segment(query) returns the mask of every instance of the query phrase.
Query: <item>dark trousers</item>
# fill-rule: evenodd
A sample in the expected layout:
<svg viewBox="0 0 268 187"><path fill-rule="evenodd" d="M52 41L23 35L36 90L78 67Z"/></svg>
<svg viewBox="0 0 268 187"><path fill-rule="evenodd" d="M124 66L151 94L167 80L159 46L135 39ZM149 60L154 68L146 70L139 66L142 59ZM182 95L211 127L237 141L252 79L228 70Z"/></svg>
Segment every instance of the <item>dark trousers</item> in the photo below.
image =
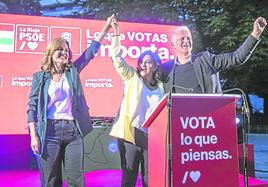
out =
<svg viewBox="0 0 268 187"><path fill-rule="evenodd" d="M72 186L79 187L83 187L84 185L83 157L84 149L83 145L83 141L76 126L74 121L60 120L49 120L48 122L45 142L44 153L44 158L38 157L37 158L41 176L41 182L43 187L61 187L63 182L62 179L62 164L64 167L64 172L66 180L68 187Z"/></svg>
<svg viewBox="0 0 268 187"><path fill-rule="evenodd" d="M135 129L135 145L129 142L125 141L121 139L118 139L118 144L121 160L121 168L123 172L121 186L124 187L135 187L139 169L139 165L141 165L142 185L144 187L148 187L148 139L147 134L137 129Z"/></svg>

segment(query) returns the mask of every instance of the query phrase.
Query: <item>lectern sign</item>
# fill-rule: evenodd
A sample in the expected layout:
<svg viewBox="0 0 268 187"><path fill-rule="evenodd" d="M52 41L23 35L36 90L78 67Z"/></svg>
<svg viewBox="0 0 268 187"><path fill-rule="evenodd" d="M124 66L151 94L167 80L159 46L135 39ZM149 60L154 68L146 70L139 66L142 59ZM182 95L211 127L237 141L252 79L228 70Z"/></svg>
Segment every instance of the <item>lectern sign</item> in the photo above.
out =
<svg viewBox="0 0 268 187"><path fill-rule="evenodd" d="M186 96L180 95L178 100L177 96L172 96L171 124L172 152L172 185L178 187L195 187L199 186L214 187L238 187L239 185L238 175L237 140L236 134L235 113L234 98L217 96L202 96L202 99L199 95Z"/></svg>

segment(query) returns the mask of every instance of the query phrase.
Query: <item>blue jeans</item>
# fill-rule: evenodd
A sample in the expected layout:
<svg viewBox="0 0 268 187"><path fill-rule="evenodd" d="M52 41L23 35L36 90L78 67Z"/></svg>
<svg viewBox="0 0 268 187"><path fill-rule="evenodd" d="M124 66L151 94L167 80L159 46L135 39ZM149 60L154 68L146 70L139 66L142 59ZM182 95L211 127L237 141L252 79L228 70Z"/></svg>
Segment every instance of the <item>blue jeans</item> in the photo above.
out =
<svg viewBox="0 0 268 187"><path fill-rule="evenodd" d="M62 165L64 166L64 170L65 178L68 186L84 187L83 155L84 153L83 141L81 136L74 121L66 120L48 120L45 142L44 153L44 158L37 157L38 165L40 170L41 176L41 182L43 187L61 187L63 182L62 179Z"/></svg>

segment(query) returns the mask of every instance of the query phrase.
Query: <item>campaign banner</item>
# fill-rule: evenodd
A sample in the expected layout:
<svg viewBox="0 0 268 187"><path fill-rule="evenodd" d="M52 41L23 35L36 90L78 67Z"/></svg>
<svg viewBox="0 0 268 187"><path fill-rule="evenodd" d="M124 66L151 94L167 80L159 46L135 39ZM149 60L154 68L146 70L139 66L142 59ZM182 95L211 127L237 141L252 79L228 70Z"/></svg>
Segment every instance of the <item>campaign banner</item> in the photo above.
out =
<svg viewBox="0 0 268 187"><path fill-rule="evenodd" d="M56 37L63 37L69 41L73 55L72 62L81 55L99 33L106 21L81 19L32 16L5 14L0 14L0 93L1 105L0 109L1 117L0 134L23 134L28 133L25 129L27 117L27 104L31 86L32 74L40 70L41 65L44 53L48 44ZM101 47L95 57L81 73L80 76L83 86L86 99L89 106L89 111L92 117L115 117L121 103L123 96L123 82L113 67L111 57L109 50L111 43L111 37L113 30L111 29L104 39ZM135 67L137 66L137 59L144 50L151 50L158 53L163 63L173 58L170 37L172 30L177 26L166 25L120 22L121 39L122 48L122 55L126 62Z"/></svg>
<svg viewBox="0 0 268 187"><path fill-rule="evenodd" d="M172 182L174 187L198 187L202 186L211 187L217 186L218 187L239 187L239 178L237 144L237 140L235 118L235 98L231 97L217 96L189 96L187 97L176 97L172 98L171 128L172 146Z"/></svg>

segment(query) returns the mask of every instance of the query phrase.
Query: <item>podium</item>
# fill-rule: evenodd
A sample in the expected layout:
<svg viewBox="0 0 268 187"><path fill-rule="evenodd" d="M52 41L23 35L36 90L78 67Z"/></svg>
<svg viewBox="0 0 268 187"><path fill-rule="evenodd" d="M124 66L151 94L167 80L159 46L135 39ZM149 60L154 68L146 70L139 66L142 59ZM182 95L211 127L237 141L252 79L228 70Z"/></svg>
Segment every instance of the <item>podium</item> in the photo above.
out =
<svg viewBox="0 0 268 187"><path fill-rule="evenodd" d="M164 97L144 124L144 127L148 127L148 164L149 187L184 187L239 187L239 176L238 153L236 122L236 102L240 96L236 95L197 94L171 94Z"/></svg>

